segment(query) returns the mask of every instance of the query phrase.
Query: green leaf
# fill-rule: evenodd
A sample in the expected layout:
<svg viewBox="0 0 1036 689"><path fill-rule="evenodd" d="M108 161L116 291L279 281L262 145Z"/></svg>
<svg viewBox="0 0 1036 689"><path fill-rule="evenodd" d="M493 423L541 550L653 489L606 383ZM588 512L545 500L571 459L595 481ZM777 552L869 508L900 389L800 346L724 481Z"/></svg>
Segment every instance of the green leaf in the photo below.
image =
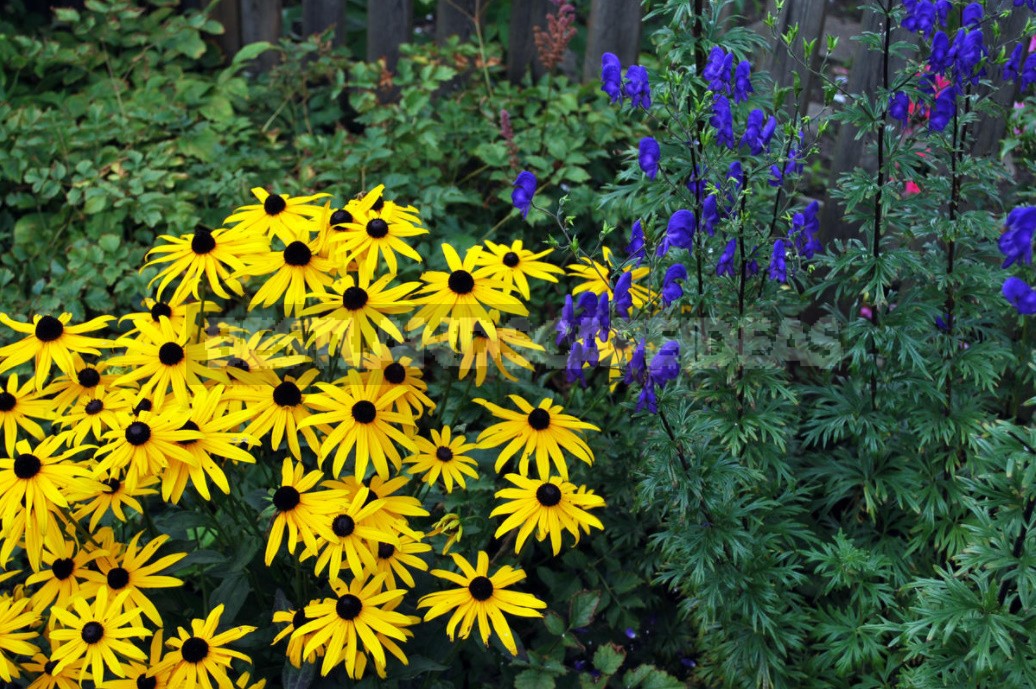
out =
<svg viewBox="0 0 1036 689"><path fill-rule="evenodd" d="M89 215L97 214L104 210L107 205L107 196L102 192L88 197L84 205L84 212Z"/></svg>
<svg viewBox="0 0 1036 689"><path fill-rule="evenodd" d="M266 41L258 41L260 42L251 43L242 47L234 57L232 64L234 66L250 61L267 51L273 49L273 45Z"/></svg>
<svg viewBox="0 0 1036 689"><path fill-rule="evenodd" d="M121 238L115 234L107 233L102 235L101 235L97 242L100 247L107 253L115 253L121 245Z"/></svg>
<svg viewBox="0 0 1036 689"><path fill-rule="evenodd" d="M593 657L593 663L596 669L606 675L613 675L619 668L622 664L626 656L626 652L624 648L613 643L609 643L598 648Z"/></svg>
<svg viewBox="0 0 1036 689"><path fill-rule="evenodd" d="M629 689L639 688L644 689L685 689L686 685L674 677L650 664L645 664L625 673L623 680L623 686Z"/></svg>
<svg viewBox="0 0 1036 689"><path fill-rule="evenodd" d="M316 676L316 665L309 663L303 663L301 668L296 668L286 661L282 671L282 687L285 689L307 689L313 682Z"/></svg>
<svg viewBox="0 0 1036 689"><path fill-rule="evenodd" d="M555 686L555 678L552 674L535 669L527 669L520 673L515 678L514 685L515 689L553 689Z"/></svg>
<svg viewBox="0 0 1036 689"><path fill-rule="evenodd" d="M227 624L233 622L248 596L251 588L246 575L240 571L233 571L225 577L217 588L212 593L210 597L210 603L212 607L222 603L225 607L224 612L221 618L222 623Z"/></svg>
<svg viewBox="0 0 1036 689"><path fill-rule="evenodd" d="M552 635L559 636L563 635L566 630L566 626L560 615L552 611L546 614L544 618L544 622L547 629Z"/></svg>
<svg viewBox="0 0 1036 689"><path fill-rule="evenodd" d="M586 627L591 624L598 608L601 598L600 592L596 591L582 591L573 596L570 604L569 617L569 627L574 628Z"/></svg>

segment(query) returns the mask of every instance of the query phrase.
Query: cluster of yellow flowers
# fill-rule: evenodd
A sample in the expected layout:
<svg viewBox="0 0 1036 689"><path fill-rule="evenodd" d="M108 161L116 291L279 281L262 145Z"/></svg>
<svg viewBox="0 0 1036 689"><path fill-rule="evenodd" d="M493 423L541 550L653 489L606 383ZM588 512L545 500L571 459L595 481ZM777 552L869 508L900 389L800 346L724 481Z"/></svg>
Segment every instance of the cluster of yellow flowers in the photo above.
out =
<svg viewBox="0 0 1036 689"><path fill-rule="evenodd" d="M142 501L153 495L178 505L190 485L201 500L211 499L210 484L229 495L228 466L279 456L280 483L273 487L265 561L270 566L281 547L330 580L329 596L274 613L290 663L317 662L325 675L341 663L351 678L361 677L369 664L384 677L389 654L407 663L402 647L420 618L399 611L416 569L428 570L429 536L449 532L448 548L461 536L455 516L449 515L431 532L417 531L410 520L430 514L407 490L412 474L448 493L478 477L475 448L500 448L494 468L499 472L515 460L491 516L505 516L495 535L514 538L516 554L531 535L560 552L565 531L575 538L603 525L588 510L605 504L594 492L570 483L566 453L590 465L595 458L583 435L596 429L545 397L536 406L512 394L513 409L475 399L499 420L470 442L446 425L428 423L436 408L419 364L388 344L405 342L397 317L408 315L405 331L420 331L419 349L440 345L460 355L458 376L481 386L492 367L508 380L516 380L506 363L533 369L521 351L542 350L528 335L501 322L501 313L528 316L529 278L553 281L562 271L516 241L509 246L486 242L460 255L448 244L441 245L449 271L425 271L419 281L399 282L399 258L423 261L407 240L426 233L415 208L384 200L381 186L337 209L317 201L327 194L292 198L253 189L259 203L241 208L225 220L226 228L163 237L144 269L158 268L144 310L121 318L122 332L112 340L98 335L116 320L108 315L73 325L70 314L34 316L30 323L0 317L21 339L0 348L0 373L10 372L0 392L0 583L0 678L6 681L27 672L36 687L75 687L88 678L98 687L232 687L231 661L248 657L227 647L255 629L240 625L218 633L222 604L164 641L164 623L150 595L184 582L165 573L187 554L157 555L169 538L156 530ZM507 589L525 578L523 570L501 565L491 574L491 557L480 550L474 562L452 553L458 572L437 568L431 573L459 587L424 595L425 621L452 612L446 633L466 639L477 621L483 643L494 631L512 655L518 648L503 613L537 618L546 604L529 594ZM251 290L248 310L280 304L293 321L289 329L251 331L217 320L214 315L244 297ZM28 379L9 371L31 362L35 369ZM237 687L263 687L242 672ZM152 637L148 653L133 642Z"/></svg>

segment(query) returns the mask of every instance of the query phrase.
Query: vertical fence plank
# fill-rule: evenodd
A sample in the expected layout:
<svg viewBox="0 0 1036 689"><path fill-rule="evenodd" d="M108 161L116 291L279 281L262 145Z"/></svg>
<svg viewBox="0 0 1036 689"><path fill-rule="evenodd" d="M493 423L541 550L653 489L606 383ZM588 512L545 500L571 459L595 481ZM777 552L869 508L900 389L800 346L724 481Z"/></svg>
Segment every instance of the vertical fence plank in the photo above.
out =
<svg viewBox="0 0 1036 689"><path fill-rule="evenodd" d="M541 78L545 69L538 63L533 30L534 25L546 29L546 15L550 7L547 0L513 0L511 6L509 33L509 46L507 58L507 78L517 84L531 67L534 80Z"/></svg>
<svg viewBox="0 0 1036 689"><path fill-rule="evenodd" d="M224 27L224 33L216 37L216 43L222 51L227 61L238 52L242 44L241 39L240 14L238 0L221 0L214 5L211 17Z"/></svg>
<svg viewBox="0 0 1036 689"><path fill-rule="evenodd" d="M393 71L398 60L400 45L411 40L413 28L413 11L412 0L368 0L367 11L367 40L366 53L368 63L384 58L388 69Z"/></svg>
<svg viewBox="0 0 1036 689"><path fill-rule="evenodd" d="M482 19L478 15L487 0L438 0L435 18L436 24L435 34L437 42L441 44L454 35L459 36L461 41L467 41L474 33L475 25L472 18Z"/></svg>
<svg viewBox="0 0 1036 689"><path fill-rule="evenodd" d="M240 32L242 45L260 41L268 41L276 44L281 34L282 22L281 18L282 8L282 0L240 0ZM266 70L273 66L277 58L275 53L268 51L256 59L260 69Z"/></svg>
<svg viewBox="0 0 1036 689"><path fill-rule="evenodd" d="M336 47L344 44L345 34L345 12L346 4L345 0L303 0L302 7L302 14L303 34L307 36L321 33L334 26L333 43Z"/></svg>
<svg viewBox="0 0 1036 689"><path fill-rule="evenodd" d="M794 103L800 114L804 114L810 99L813 83L813 73L818 67L827 8L827 0L787 0L779 17L776 27L781 35L785 35L792 26L799 25L798 34L790 46L780 44L773 46L769 69L777 87L793 87L795 75L798 74L802 91L798 100ZM804 42L816 40L816 45L808 63L805 62Z"/></svg>
<svg viewBox="0 0 1036 689"><path fill-rule="evenodd" d="M604 52L611 52L618 56L621 63L625 66L635 63L639 54L640 42L641 9L639 0L593 0L589 18L587 44L584 56L583 79L588 82L599 78L601 70L601 58Z"/></svg>

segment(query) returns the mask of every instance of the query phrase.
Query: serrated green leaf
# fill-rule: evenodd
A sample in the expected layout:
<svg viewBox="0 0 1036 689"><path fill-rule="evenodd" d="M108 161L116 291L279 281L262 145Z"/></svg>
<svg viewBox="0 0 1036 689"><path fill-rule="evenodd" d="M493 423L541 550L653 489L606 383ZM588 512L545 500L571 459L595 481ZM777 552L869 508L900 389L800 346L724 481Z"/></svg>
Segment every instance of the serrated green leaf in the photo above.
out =
<svg viewBox="0 0 1036 689"><path fill-rule="evenodd" d="M516 676L514 682L515 689L553 689L555 686L555 678L552 674L535 669L530 668L523 671Z"/></svg>
<svg viewBox="0 0 1036 689"><path fill-rule="evenodd" d="M645 664L625 673L623 677L623 686L628 689L685 689L686 685L676 678L650 664Z"/></svg>
<svg viewBox="0 0 1036 689"><path fill-rule="evenodd" d="M570 604L569 615L569 628L576 628L585 627L591 624L595 615L601 599L601 593L597 591L581 591L573 596Z"/></svg>
<svg viewBox="0 0 1036 689"><path fill-rule="evenodd" d="M613 675L621 666L626 656L626 652L624 648L613 643L609 643L599 647L595 653L593 659L594 667L603 674L608 675Z"/></svg>
<svg viewBox="0 0 1036 689"><path fill-rule="evenodd" d="M265 41L258 41L260 42L251 43L244 46L236 53L233 59L232 65L236 66L242 63L250 61L267 51L273 49L274 46L269 42Z"/></svg>
<svg viewBox="0 0 1036 689"><path fill-rule="evenodd" d="M97 243L106 253L115 253L121 245L121 238L115 234L105 233L98 239Z"/></svg>
<svg viewBox="0 0 1036 689"><path fill-rule="evenodd" d="M566 626L560 615L552 611L544 615L544 623L548 631L555 636L561 636L566 630Z"/></svg>

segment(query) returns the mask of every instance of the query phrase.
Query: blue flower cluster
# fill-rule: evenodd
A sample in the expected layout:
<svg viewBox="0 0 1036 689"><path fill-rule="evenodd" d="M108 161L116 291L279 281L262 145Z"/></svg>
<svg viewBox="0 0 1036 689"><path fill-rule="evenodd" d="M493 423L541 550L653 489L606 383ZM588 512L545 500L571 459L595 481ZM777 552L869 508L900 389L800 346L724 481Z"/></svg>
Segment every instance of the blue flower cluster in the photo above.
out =
<svg viewBox="0 0 1036 689"><path fill-rule="evenodd" d="M1032 245L1033 237L1036 232L1036 206L1023 206L1012 209L1006 220L1004 233L1000 237L998 245L1001 252L1005 257L1002 267L1007 268L1017 263L1032 265ZM1009 303L1022 315L1036 315L1036 291L1022 279L1013 276L1006 279L1002 288L1002 293Z"/></svg>
<svg viewBox="0 0 1036 689"><path fill-rule="evenodd" d="M627 96L630 100L632 107L640 107L646 110L650 108L652 104L648 72L644 67L637 65L632 65L627 69L625 82L622 78L622 67L619 59L614 53L606 52L602 55L602 91L609 95L611 103L622 102Z"/></svg>
<svg viewBox="0 0 1036 689"><path fill-rule="evenodd" d="M1013 50L1008 60L1004 65L1002 74L1004 79L1018 83L1023 91L1036 82L1036 52L1030 53L1022 64L1022 58L1025 51L1025 41L1020 41ZM1032 1L1036 4L1036 0Z"/></svg>
<svg viewBox="0 0 1036 689"><path fill-rule="evenodd" d="M642 387L641 392L638 398L637 411L645 409L652 413L657 413L657 390L678 377L680 372L679 357L680 353L679 342L670 341L661 346L652 358L649 365L647 362L646 343L642 338L635 349L628 367L625 378L626 383L638 382Z"/></svg>

